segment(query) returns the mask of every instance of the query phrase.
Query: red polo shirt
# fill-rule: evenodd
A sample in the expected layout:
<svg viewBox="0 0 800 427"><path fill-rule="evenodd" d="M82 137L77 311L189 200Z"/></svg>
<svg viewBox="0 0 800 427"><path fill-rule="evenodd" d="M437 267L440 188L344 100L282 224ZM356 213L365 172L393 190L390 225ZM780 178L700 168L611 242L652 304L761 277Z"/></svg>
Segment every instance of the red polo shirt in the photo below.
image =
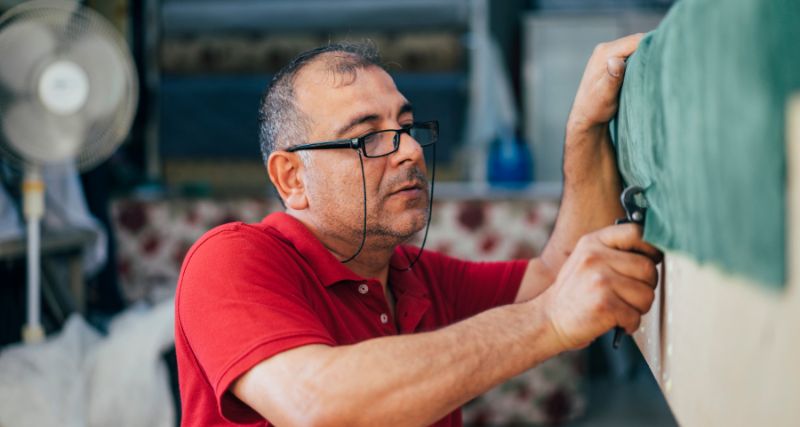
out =
<svg viewBox="0 0 800 427"><path fill-rule="evenodd" d="M458 260L427 250L410 271L390 270L389 281L395 295L397 322L392 318L379 282L359 277L336 259L302 223L284 212L268 216L259 224L230 223L209 231L194 244L184 261L176 295L176 341L182 409L182 426L270 425L227 390L233 381L261 361L286 350L307 344L346 345L377 337L427 331L445 326L495 306L514 301L527 261L480 263ZM392 256L392 265L406 266L416 253L416 247L399 247ZM437 422L436 426L461 426L460 409Z"/></svg>

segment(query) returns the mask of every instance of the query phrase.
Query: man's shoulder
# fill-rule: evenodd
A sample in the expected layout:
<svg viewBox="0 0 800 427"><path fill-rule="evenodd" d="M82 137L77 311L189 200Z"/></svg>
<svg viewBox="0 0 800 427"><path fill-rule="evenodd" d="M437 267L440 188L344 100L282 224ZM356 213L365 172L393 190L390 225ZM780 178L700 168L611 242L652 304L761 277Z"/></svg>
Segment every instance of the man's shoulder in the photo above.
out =
<svg viewBox="0 0 800 427"><path fill-rule="evenodd" d="M181 296L187 293L193 295L226 292L230 285L247 283L263 285L270 283L288 283L279 279L297 272L297 268L291 267L299 265L299 258L291 244L278 231L263 222L259 223L246 223L238 221L216 226L202 235L187 252L183 261L177 285L176 300L182 300Z"/></svg>
<svg viewBox="0 0 800 427"><path fill-rule="evenodd" d="M194 244L190 247L185 256L182 271L195 258L210 259L219 262L223 262L227 259L235 261L241 257L251 255L256 255L260 253L276 253L285 252L288 241L276 230L265 222L253 223L247 223L240 221L235 221L219 225L209 230L196 240Z"/></svg>
<svg viewBox="0 0 800 427"><path fill-rule="evenodd" d="M219 225L207 231L198 239L189 251L196 250L200 247L205 246L223 245L227 242L232 241L240 241L244 240L251 241L272 242L277 243L281 240L280 235L276 230L263 222L259 223L247 223L240 221L235 221Z"/></svg>

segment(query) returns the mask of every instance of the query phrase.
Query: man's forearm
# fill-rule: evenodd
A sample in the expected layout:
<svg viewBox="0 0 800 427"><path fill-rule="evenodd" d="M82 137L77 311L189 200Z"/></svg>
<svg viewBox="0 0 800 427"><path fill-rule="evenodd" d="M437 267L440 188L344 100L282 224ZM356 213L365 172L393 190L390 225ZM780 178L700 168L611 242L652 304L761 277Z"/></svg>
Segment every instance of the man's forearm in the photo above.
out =
<svg viewBox="0 0 800 427"><path fill-rule="evenodd" d="M611 143L607 125L586 127L579 123L570 123L567 128L567 133L564 149L564 161L563 165L564 183L560 209L553 233L541 256L542 261L554 272L558 272L581 236L613 223L614 219L623 215L622 206L617 202L621 189L620 179L617 169L615 155Z"/></svg>
<svg viewBox="0 0 800 427"><path fill-rule="evenodd" d="M373 402L369 408L350 406L352 419L362 421L364 425L426 425L432 423L481 393L511 377L558 353L557 342L551 335L542 310L531 304L507 306L492 310L436 332L409 336L371 340L358 345L338 349L330 353L330 364L326 368L327 374L337 378L325 383L341 385L342 407L349 401ZM381 379L370 384L375 377Z"/></svg>
<svg viewBox="0 0 800 427"><path fill-rule="evenodd" d="M281 394L305 398L285 400L312 402L308 407L290 409L283 406L279 411L318 411L303 418L312 424L335 425L429 425L484 391L562 351L560 344L538 300L496 308L437 331L410 335L377 338L353 345L320 349L297 370L297 365L270 372L273 381L284 382L274 375L292 375L291 390L279 390ZM256 403L255 408L270 419L269 408L263 412ZM296 420L292 414L283 412L284 420ZM275 396L263 396L274 400Z"/></svg>

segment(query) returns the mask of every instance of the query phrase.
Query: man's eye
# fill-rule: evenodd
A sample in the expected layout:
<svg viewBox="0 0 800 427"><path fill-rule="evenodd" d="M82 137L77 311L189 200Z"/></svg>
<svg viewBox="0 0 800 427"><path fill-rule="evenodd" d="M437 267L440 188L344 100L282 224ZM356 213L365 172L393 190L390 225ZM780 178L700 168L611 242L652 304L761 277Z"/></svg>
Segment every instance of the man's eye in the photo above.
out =
<svg viewBox="0 0 800 427"><path fill-rule="evenodd" d="M367 133L359 137L363 139L364 143L368 143L379 140L380 134L374 133Z"/></svg>
<svg viewBox="0 0 800 427"><path fill-rule="evenodd" d="M359 132L355 138L364 138L369 136L369 135L374 133L374 129L370 129L362 132Z"/></svg>

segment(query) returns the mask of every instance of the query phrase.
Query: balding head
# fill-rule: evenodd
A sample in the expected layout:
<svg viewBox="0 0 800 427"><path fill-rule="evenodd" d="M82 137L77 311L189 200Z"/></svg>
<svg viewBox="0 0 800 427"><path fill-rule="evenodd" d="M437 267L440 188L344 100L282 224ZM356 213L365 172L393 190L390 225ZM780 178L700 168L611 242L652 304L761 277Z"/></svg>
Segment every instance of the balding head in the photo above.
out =
<svg viewBox="0 0 800 427"><path fill-rule="evenodd" d="M336 85L346 85L354 82L358 70L372 66L383 67L375 46L369 43L343 43L328 45L301 53L275 75L269 87L262 98L259 110L259 136L262 155L265 163L273 151L287 148L293 145L304 143L309 130L310 120L298 105L295 93L295 86L302 71L311 65L328 73L334 79Z"/></svg>

